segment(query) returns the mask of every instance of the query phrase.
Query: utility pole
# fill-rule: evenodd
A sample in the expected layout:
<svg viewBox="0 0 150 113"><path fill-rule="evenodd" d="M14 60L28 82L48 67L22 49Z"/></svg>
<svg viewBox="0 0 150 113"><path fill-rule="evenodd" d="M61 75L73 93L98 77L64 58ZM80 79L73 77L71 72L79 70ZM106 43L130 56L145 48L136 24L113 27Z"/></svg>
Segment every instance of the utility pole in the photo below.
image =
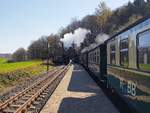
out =
<svg viewBox="0 0 150 113"><path fill-rule="evenodd" d="M49 70L49 44L47 39L47 74Z"/></svg>

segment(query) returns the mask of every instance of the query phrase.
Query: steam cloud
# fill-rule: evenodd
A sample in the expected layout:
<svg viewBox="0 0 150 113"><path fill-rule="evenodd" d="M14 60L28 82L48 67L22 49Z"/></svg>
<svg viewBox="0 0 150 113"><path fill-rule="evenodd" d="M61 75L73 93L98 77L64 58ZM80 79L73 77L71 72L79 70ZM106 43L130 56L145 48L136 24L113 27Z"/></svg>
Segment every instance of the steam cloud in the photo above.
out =
<svg viewBox="0 0 150 113"><path fill-rule="evenodd" d="M101 33L98 35L97 36L95 39L95 41L97 44L101 44L109 38L110 37L106 34Z"/></svg>
<svg viewBox="0 0 150 113"><path fill-rule="evenodd" d="M74 33L69 33L65 34L63 39L60 40L64 42L64 46L68 48L69 47L73 44L71 43L74 43L78 45L76 46L80 46L80 43L83 42L84 38L85 40L86 34L91 33L90 30L88 30L83 28L79 28L75 30Z"/></svg>
<svg viewBox="0 0 150 113"><path fill-rule="evenodd" d="M92 49L101 44L108 39L109 39L109 35L102 33L100 33L100 34L96 36L95 41L96 42L91 44L87 47L85 47L84 50L83 48L81 52L83 53Z"/></svg>

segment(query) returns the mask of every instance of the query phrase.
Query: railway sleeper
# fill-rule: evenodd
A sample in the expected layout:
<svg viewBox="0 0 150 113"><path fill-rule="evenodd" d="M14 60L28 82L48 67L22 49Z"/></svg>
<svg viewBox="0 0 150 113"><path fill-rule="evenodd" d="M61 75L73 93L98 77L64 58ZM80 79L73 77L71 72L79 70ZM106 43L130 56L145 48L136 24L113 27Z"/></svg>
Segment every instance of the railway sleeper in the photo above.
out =
<svg viewBox="0 0 150 113"><path fill-rule="evenodd" d="M48 89L43 92L45 93L49 93L50 90Z"/></svg>
<svg viewBox="0 0 150 113"><path fill-rule="evenodd" d="M40 95L39 97L44 99L45 98L47 97L44 95Z"/></svg>
<svg viewBox="0 0 150 113"><path fill-rule="evenodd" d="M29 97L29 98L33 95L27 94L26 94L25 97Z"/></svg>
<svg viewBox="0 0 150 113"><path fill-rule="evenodd" d="M48 93L47 92L43 92L42 95L48 95Z"/></svg>
<svg viewBox="0 0 150 113"><path fill-rule="evenodd" d="M34 102L33 103L34 106L42 104L38 101L36 101Z"/></svg>
<svg viewBox="0 0 150 113"><path fill-rule="evenodd" d="M25 101L29 99L31 97L22 97L21 100Z"/></svg>
<svg viewBox="0 0 150 113"><path fill-rule="evenodd" d="M25 95L30 95L31 96L35 94L37 92L30 92L27 94Z"/></svg>
<svg viewBox="0 0 150 113"><path fill-rule="evenodd" d="M38 100L36 101L40 101L44 99L40 97L36 99Z"/></svg>
<svg viewBox="0 0 150 113"><path fill-rule="evenodd" d="M9 107L11 108L15 108L16 109L20 107L20 105L16 104L14 104Z"/></svg>
<svg viewBox="0 0 150 113"><path fill-rule="evenodd" d="M29 110L24 113L33 113L33 111Z"/></svg>
<svg viewBox="0 0 150 113"><path fill-rule="evenodd" d="M20 104L21 105L25 103L25 101L19 100L14 103L16 104Z"/></svg>
<svg viewBox="0 0 150 113"><path fill-rule="evenodd" d="M16 110L14 109L10 109L9 107L5 109L0 113L15 113Z"/></svg>
<svg viewBox="0 0 150 113"><path fill-rule="evenodd" d="M32 105L28 108L31 110L32 110L32 111L36 109L36 106Z"/></svg>

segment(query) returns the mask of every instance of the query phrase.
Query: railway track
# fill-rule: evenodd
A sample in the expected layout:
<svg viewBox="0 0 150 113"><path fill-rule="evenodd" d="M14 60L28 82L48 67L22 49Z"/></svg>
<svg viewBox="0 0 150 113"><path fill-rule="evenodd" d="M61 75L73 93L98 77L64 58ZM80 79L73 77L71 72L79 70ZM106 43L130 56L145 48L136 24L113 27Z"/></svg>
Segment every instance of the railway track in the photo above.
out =
<svg viewBox="0 0 150 113"><path fill-rule="evenodd" d="M13 96L9 99L5 101L6 102L0 104L0 113L35 113L40 112L40 111L46 102L47 100L53 92L65 74L69 67L69 65L62 68L56 69L52 72L46 77L39 81L35 83L31 86L27 88Z"/></svg>

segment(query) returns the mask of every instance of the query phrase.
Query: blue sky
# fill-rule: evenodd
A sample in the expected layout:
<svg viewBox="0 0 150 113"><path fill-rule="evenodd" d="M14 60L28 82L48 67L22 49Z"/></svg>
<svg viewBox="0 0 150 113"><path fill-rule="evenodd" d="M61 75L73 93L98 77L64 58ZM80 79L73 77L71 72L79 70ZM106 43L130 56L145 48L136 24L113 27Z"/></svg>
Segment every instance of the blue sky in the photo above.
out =
<svg viewBox="0 0 150 113"><path fill-rule="evenodd" d="M44 35L48 35L52 33L57 33L60 28L60 27L64 27L68 24L70 23L71 19L77 17L75 18L80 19L83 17L88 14L92 14L94 12L100 1L101 0L0 0L0 53L13 53L16 49L20 47L24 47L26 49L30 43L34 40L38 39L40 36ZM130 0L102 0L112 9L114 9L128 2Z"/></svg>

